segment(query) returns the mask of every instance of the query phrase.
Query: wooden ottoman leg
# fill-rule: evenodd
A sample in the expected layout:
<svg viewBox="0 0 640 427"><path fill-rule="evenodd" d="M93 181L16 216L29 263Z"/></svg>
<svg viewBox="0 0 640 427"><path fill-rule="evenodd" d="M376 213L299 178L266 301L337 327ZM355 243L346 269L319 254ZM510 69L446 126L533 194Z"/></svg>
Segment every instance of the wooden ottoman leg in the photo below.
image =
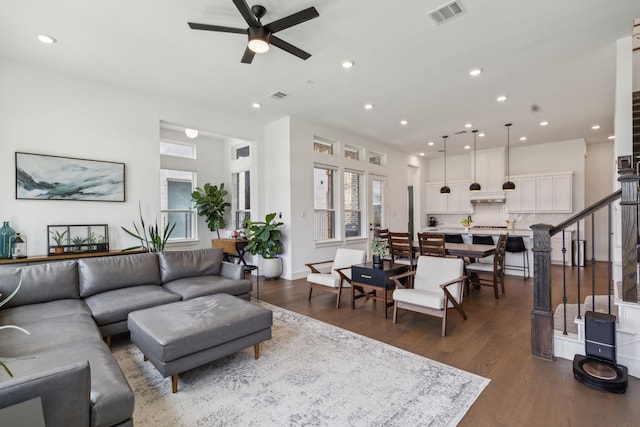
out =
<svg viewBox="0 0 640 427"><path fill-rule="evenodd" d="M259 359L260 356L259 343L254 345L254 355L255 359Z"/></svg>
<svg viewBox="0 0 640 427"><path fill-rule="evenodd" d="M143 354L143 361L146 361L144 362L148 361L148 357L147 356Z"/></svg>
<svg viewBox="0 0 640 427"><path fill-rule="evenodd" d="M171 376L172 388L172 393L177 393L178 385L178 374L175 374Z"/></svg>

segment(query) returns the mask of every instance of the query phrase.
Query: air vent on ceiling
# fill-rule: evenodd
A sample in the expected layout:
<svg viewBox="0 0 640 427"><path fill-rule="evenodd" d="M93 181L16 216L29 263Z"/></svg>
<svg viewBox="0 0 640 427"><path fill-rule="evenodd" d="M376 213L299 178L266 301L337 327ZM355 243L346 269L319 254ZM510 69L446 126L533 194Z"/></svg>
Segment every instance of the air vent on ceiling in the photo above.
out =
<svg viewBox="0 0 640 427"><path fill-rule="evenodd" d="M460 15L465 13L466 11L462 5L459 1L452 1L428 13L437 24L441 24Z"/></svg>
<svg viewBox="0 0 640 427"><path fill-rule="evenodd" d="M269 95L271 98L279 100L286 98L288 95L282 92L278 91L275 92Z"/></svg>

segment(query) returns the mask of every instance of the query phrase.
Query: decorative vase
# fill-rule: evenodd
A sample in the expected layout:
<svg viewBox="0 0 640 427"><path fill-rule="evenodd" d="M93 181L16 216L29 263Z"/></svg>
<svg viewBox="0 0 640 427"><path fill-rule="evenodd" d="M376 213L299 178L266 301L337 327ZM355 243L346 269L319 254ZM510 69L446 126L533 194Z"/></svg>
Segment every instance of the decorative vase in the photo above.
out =
<svg viewBox="0 0 640 427"><path fill-rule="evenodd" d="M373 261L373 267L377 269L383 269L383 258L377 255L373 255L372 259Z"/></svg>
<svg viewBox="0 0 640 427"><path fill-rule="evenodd" d="M8 221L4 221L2 228L0 228L0 258L9 258L11 254L10 253L10 238L16 234L15 229L11 228Z"/></svg>
<svg viewBox="0 0 640 427"><path fill-rule="evenodd" d="M282 260L279 258L263 258L262 271L263 275L266 280L272 279L279 278L282 273Z"/></svg>

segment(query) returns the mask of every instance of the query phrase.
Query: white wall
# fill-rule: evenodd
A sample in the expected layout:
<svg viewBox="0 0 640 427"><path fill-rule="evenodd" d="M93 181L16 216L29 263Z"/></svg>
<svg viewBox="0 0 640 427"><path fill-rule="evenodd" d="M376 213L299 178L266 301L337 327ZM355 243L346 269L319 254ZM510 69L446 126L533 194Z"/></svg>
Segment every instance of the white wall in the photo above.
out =
<svg viewBox="0 0 640 427"><path fill-rule="evenodd" d="M221 135L238 136L248 140L262 140L262 127L197 106L176 100L152 97L93 82L80 80L48 70L0 59L0 172L0 220L9 220L14 229L27 235L29 255L41 255L47 252L46 225L51 224L109 224L111 249L123 248L136 243L121 231L121 226L130 226L138 217L138 201L146 218L159 217L159 173L160 157L158 153L159 127L160 120L190 125L195 128L214 130ZM126 163L126 202L41 201L15 199L15 170L14 155L16 151ZM205 236L196 246L207 247L211 244ZM208 168L218 167L213 159ZM202 220L199 230L207 230Z"/></svg>
<svg viewBox="0 0 640 427"><path fill-rule="evenodd" d="M585 205L589 206L613 192L609 178L614 172L613 161L613 141L603 143L593 144L587 144L587 151L586 168L587 172L585 186L586 190L585 195ZM607 210L603 209L595 214L595 247L593 253L597 261L606 261L608 258L608 242L606 237L608 232L608 221ZM592 242L589 241L592 227L590 218L587 219L585 234L587 238L586 260L590 258L592 254ZM611 214L615 214L614 210Z"/></svg>

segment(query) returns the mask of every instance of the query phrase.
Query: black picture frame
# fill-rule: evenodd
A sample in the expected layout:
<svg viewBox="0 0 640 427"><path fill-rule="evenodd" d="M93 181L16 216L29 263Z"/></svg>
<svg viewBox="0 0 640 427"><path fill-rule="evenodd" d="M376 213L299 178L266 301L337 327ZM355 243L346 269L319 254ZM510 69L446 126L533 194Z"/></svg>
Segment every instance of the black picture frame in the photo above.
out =
<svg viewBox="0 0 640 427"><path fill-rule="evenodd" d="M39 154L15 152L16 199L39 200L60 200L125 202L125 164L123 163Z"/></svg>

